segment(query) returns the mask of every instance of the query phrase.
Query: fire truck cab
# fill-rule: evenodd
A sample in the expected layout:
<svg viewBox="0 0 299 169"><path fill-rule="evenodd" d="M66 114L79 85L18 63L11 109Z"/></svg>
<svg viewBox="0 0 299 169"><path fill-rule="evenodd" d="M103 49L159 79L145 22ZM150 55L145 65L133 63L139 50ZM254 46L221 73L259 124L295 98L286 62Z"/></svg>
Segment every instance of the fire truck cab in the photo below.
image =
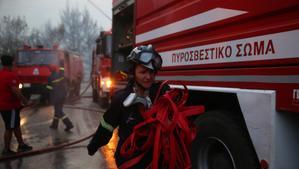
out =
<svg viewBox="0 0 299 169"><path fill-rule="evenodd" d="M78 55L64 50L58 49L58 46L54 46L53 48L44 48L43 46L39 46L35 48L25 45L24 47L18 50L16 58L15 66L15 70L19 77L21 81L21 90L25 97L29 98L34 97L32 98L39 97L43 101L48 100L48 91L45 86L48 82L48 78L51 74L50 70L49 65L55 65L64 67L64 73L67 83L69 96L78 96L80 92L80 87L83 76L83 63L81 57Z"/></svg>
<svg viewBox="0 0 299 169"><path fill-rule="evenodd" d="M256 1L240 1L164 0L114 0L113 5L113 67L120 69L125 66L124 58L135 45L152 44L162 56L163 60L162 70L157 76L157 80L172 80L171 87L182 88L177 82L181 81L187 85L190 95L188 105L205 105L206 112L195 120L199 132L193 143L191 154L193 168L202 169L252 169L256 168L269 169L297 169L299 165L299 103L299 6L298 0Z"/></svg>

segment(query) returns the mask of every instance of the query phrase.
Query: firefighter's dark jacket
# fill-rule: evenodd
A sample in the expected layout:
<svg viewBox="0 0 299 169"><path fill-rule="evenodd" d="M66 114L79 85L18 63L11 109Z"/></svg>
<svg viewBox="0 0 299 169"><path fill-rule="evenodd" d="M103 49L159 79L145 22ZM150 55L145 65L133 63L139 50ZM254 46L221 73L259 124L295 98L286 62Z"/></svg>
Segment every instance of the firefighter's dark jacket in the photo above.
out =
<svg viewBox="0 0 299 169"><path fill-rule="evenodd" d="M61 102L63 102L66 95L66 84L63 71L55 72L55 71L51 73L51 74L48 78L48 82L47 86L46 86L50 93L49 94L50 102L51 104L55 104Z"/></svg>
<svg viewBox="0 0 299 169"><path fill-rule="evenodd" d="M143 121L143 117L141 115L138 110L138 105L134 104L127 107L123 107L123 102L129 94L133 92L133 82L129 82L126 88L115 93L115 94L112 98L111 104L110 108L106 111L96 132L89 144L87 148L90 155L93 155L98 149L100 147L107 144L111 138L113 133L112 130L119 126L118 130L119 140L117 148L115 154L115 158L117 165L119 165L124 162L124 158L120 156L120 149L122 145L126 139L131 134L133 129L135 125ZM154 101L155 97L160 85L159 83L154 83L151 87L149 91L149 95L152 101ZM162 91L164 92L168 90L169 86L165 86Z"/></svg>

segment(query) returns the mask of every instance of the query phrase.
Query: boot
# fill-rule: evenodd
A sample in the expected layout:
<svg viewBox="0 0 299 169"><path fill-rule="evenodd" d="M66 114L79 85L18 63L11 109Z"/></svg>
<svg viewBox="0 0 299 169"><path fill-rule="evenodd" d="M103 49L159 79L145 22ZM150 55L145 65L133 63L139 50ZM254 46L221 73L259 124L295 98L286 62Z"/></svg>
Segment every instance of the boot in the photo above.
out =
<svg viewBox="0 0 299 169"><path fill-rule="evenodd" d="M74 127L72 123L69 118L67 118L67 117L63 119L63 122L65 125L66 126L65 131L69 131Z"/></svg>
<svg viewBox="0 0 299 169"><path fill-rule="evenodd" d="M57 129L58 127L59 119L54 117L54 118L51 125L49 127L52 129Z"/></svg>

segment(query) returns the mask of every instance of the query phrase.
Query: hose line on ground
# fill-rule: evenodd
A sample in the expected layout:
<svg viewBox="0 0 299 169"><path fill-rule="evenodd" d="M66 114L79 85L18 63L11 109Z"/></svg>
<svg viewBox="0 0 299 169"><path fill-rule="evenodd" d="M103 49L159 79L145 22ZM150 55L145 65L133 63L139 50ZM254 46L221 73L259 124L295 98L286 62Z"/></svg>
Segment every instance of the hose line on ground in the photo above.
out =
<svg viewBox="0 0 299 169"><path fill-rule="evenodd" d="M4 156L0 158L0 161L9 160L17 158L21 158L22 157L35 155L40 154L57 150L61 149L65 147L73 145L84 141L92 137L94 135L92 134L88 136L78 140L72 142L64 143L57 145L45 148L43 148L26 152L21 152L14 155L8 156Z"/></svg>

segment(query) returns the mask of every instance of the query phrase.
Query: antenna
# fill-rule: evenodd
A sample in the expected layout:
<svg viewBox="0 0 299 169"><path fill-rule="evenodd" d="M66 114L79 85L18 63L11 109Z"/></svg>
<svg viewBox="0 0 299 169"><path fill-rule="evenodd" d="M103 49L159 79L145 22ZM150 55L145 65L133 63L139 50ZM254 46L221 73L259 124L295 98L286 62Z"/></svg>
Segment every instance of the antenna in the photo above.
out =
<svg viewBox="0 0 299 169"><path fill-rule="evenodd" d="M108 19L111 21L112 21L111 17L108 16L103 10L90 0L87 1L92 5L102 14Z"/></svg>

